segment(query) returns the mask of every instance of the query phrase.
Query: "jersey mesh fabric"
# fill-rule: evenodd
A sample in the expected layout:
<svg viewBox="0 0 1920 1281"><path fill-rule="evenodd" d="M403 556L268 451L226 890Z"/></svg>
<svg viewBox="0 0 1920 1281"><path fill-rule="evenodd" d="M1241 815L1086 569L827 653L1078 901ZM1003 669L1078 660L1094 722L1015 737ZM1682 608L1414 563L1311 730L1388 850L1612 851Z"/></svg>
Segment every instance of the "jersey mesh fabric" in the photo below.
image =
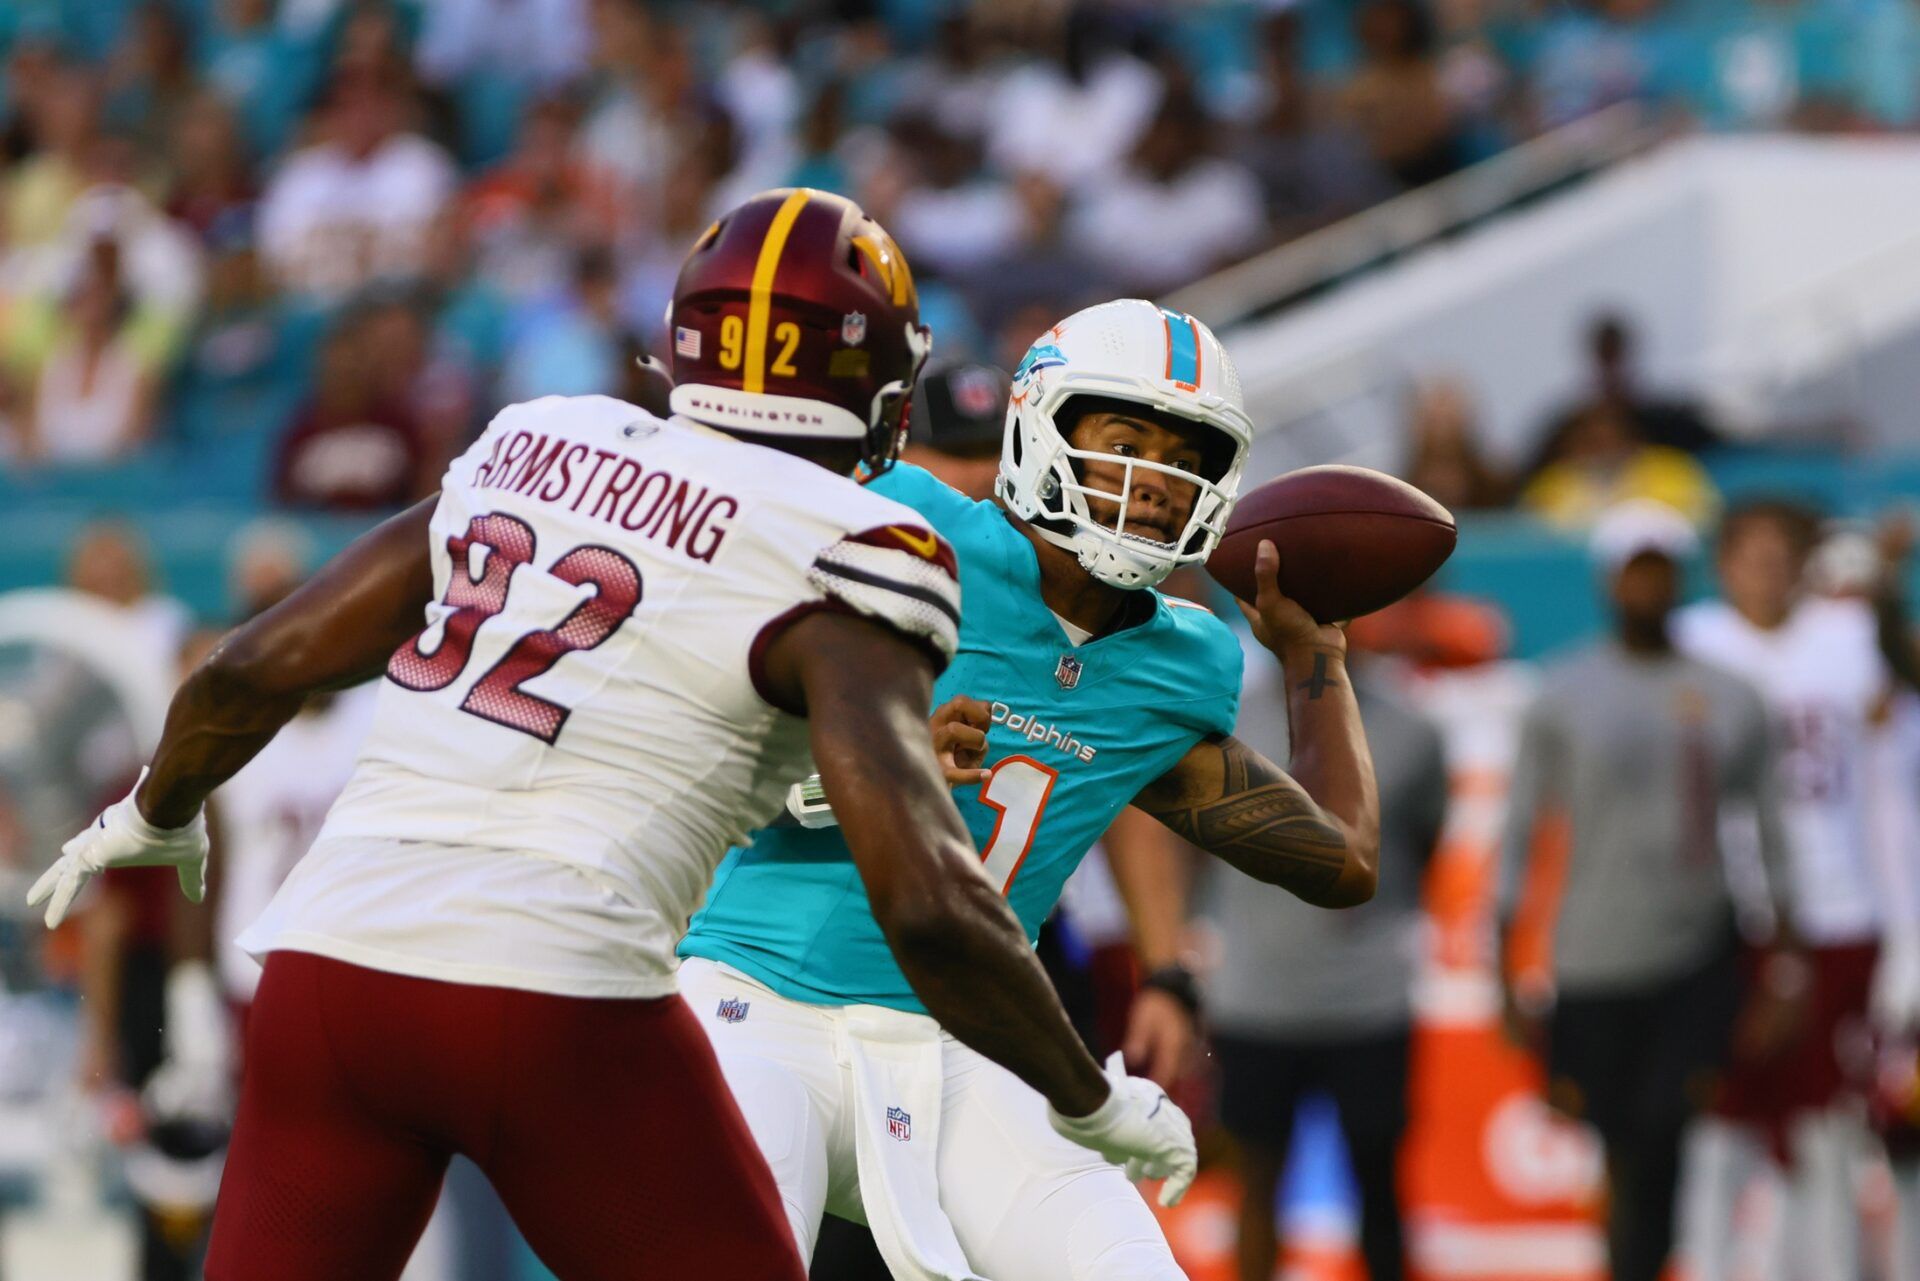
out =
<svg viewBox="0 0 1920 1281"><path fill-rule="evenodd" d="M961 589L955 576L935 562L906 550L878 547L846 539L821 552L807 574L814 587L866 614L885 618L907 634L927 641L944 662L950 661L958 645Z"/></svg>

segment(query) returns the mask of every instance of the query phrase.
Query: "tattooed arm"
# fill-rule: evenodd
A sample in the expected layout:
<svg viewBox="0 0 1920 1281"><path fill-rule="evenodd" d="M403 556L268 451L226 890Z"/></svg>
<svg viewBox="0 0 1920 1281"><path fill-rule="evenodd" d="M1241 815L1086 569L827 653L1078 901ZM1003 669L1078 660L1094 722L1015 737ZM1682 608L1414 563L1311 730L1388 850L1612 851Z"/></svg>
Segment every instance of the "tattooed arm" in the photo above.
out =
<svg viewBox="0 0 1920 1281"><path fill-rule="evenodd" d="M1352 786L1330 788L1354 801L1348 818L1321 802L1285 770L1235 738L1223 735L1197 744L1172 770L1144 790L1134 802L1180 836L1258 880L1284 887L1308 903L1328 907L1344 907L1366 902L1373 894L1377 880L1377 818L1373 809L1373 778L1363 739L1357 742L1358 769L1348 777Z"/></svg>
<svg viewBox="0 0 1920 1281"><path fill-rule="evenodd" d="M1285 887L1307 902L1330 907L1350 906L1370 899L1377 883L1378 803L1372 763L1345 664L1345 636L1337 627L1319 626L1277 588L1278 553L1263 543L1255 571L1260 588L1256 606L1246 611L1259 639L1280 659L1285 677L1292 739L1290 769L1284 769L1230 735L1204 740L1137 797L1134 803L1191 842L1259 880Z"/></svg>

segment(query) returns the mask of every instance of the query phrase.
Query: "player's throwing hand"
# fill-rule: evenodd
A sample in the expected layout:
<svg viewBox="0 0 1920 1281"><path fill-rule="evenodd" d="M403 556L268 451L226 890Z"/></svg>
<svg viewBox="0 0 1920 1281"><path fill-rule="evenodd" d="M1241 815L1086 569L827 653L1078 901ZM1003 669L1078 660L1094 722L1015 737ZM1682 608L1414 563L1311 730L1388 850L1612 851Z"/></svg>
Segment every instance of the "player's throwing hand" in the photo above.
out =
<svg viewBox="0 0 1920 1281"><path fill-rule="evenodd" d="M1107 1059L1105 1073L1112 1088L1109 1097L1095 1112L1083 1117L1065 1117L1049 1105L1048 1118L1054 1129L1064 1137L1094 1151L1110 1161L1124 1165L1129 1180L1164 1179L1158 1200L1164 1208L1178 1204L1191 1184L1197 1171L1197 1152L1190 1120L1159 1086L1146 1079L1127 1074L1121 1054L1116 1052Z"/></svg>
<svg viewBox="0 0 1920 1281"><path fill-rule="evenodd" d="M1262 540L1256 552L1255 575L1257 595L1254 605L1239 603L1258 641L1276 654L1285 649L1321 645L1332 646L1345 653L1345 633L1338 625L1319 625L1303 607L1283 593L1278 582L1280 560L1277 548L1271 540Z"/></svg>
<svg viewBox="0 0 1920 1281"><path fill-rule="evenodd" d="M139 781L132 792L102 812L91 826L63 846L61 857L35 882L26 899L30 907L48 901L46 923L50 929L62 923L73 901L94 874L115 867L174 865L183 892L194 903L205 898L208 839L203 815L198 814L184 827L168 829L155 828L139 811L134 800ZM140 783L147 777L143 768Z"/></svg>

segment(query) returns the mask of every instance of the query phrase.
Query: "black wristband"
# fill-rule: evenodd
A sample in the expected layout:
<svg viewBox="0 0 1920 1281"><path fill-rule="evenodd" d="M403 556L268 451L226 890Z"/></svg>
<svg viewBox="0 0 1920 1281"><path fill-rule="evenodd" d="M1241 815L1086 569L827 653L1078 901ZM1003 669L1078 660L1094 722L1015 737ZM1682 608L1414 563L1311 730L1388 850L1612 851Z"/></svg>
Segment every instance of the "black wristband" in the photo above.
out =
<svg viewBox="0 0 1920 1281"><path fill-rule="evenodd" d="M1190 1015L1196 1019L1200 1016L1202 1005L1198 983L1193 973L1181 964L1172 963L1155 969L1141 980L1140 988L1161 991L1173 997L1182 1004Z"/></svg>

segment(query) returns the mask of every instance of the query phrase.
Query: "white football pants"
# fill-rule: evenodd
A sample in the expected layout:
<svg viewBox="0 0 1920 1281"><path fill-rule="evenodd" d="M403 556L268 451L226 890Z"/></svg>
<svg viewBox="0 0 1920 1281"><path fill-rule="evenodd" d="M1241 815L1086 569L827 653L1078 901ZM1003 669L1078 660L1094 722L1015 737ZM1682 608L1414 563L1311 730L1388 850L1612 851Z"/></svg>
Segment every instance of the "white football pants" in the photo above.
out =
<svg viewBox="0 0 1920 1281"><path fill-rule="evenodd" d="M939 1205L974 1271L992 1281L1186 1281L1146 1201L1118 1167L1052 1131L1041 1096L1001 1067L942 1033L943 1081L936 1156ZM823 1211L865 1223L856 1153L854 1093L845 1026L849 1008L807 1004L787 999L724 964L691 957L680 968L681 992L710 1037L734 1094L773 1172L803 1257L811 1258Z"/></svg>

